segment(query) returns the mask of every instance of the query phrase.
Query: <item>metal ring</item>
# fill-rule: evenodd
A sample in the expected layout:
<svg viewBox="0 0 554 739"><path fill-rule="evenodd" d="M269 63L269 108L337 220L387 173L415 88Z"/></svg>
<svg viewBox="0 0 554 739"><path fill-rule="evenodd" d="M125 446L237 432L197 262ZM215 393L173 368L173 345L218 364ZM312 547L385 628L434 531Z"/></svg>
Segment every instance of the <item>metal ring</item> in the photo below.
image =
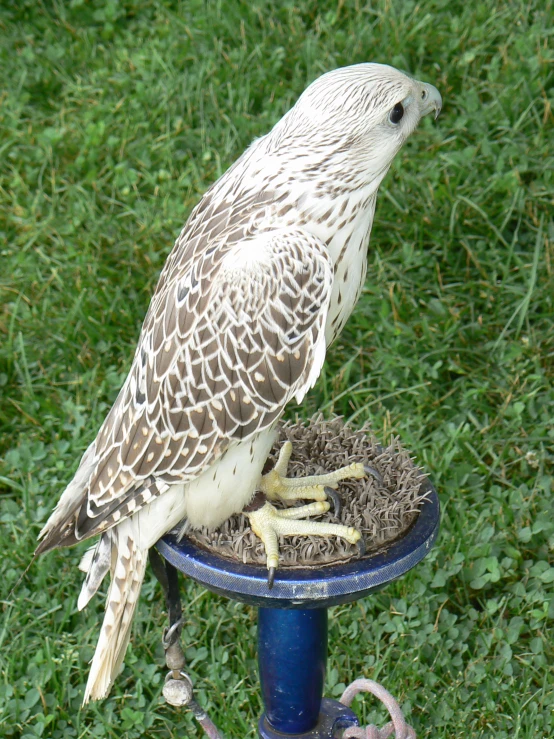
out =
<svg viewBox="0 0 554 739"><path fill-rule="evenodd" d="M169 627L164 630L162 638L162 643L165 650L167 650L179 637L180 631L184 622L182 616L180 619ZM177 636L175 637L176 632Z"/></svg>

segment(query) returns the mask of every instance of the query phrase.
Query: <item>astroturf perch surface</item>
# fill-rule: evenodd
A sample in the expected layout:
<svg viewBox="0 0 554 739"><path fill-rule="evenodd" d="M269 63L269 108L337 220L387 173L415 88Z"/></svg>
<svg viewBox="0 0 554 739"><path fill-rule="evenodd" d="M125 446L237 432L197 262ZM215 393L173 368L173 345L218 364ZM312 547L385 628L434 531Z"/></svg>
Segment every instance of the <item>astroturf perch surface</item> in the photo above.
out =
<svg viewBox="0 0 554 739"><path fill-rule="evenodd" d="M352 319L330 352L322 377L302 408L291 406L289 415L339 414L358 427L369 419L382 442L396 433L430 473L442 502L442 531L434 551L414 571L376 596L332 610L330 625L330 654L326 694L337 697L347 682L363 674L380 681L397 697L419 737L554 737L553 705L554 533L552 466L554 459L554 295L552 2L353 2L74 2L5 2L0 9L0 517L2 615L0 661L0 737L200 737L190 717L165 706L160 698L164 670L160 637L165 621L161 592L150 577L145 584L124 669L107 701L79 710L102 613L102 598L79 614L76 604L82 576L75 566L84 547L52 553L36 562L12 596L8 593L31 558L37 534L116 395L126 373L158 273L180 227L203 192L257 136L264 134L315 76L337 66L364 61L388 62L438 86L445 109L436 125L427 119L402 151L382 187L373 230L366 288ZM185 618L183 641L199 700L228 737L253 737L261 707L256 676L254 611L209 594L189 581L184 584ZM382 719L369 700L354 706L364 720Z"/></svg>

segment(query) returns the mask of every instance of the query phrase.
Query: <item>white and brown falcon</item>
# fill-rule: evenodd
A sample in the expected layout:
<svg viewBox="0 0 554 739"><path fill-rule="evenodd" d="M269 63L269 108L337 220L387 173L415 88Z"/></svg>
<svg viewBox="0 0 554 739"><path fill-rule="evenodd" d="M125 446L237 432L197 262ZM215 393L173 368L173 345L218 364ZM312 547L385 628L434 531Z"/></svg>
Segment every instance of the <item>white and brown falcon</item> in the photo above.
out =
<svg viewBox="0 0 554 739"><path fill-rule="evenodd" d="M87 573L78 604L81 610L97 590L108 570L111 576L105 615L83 700L105 697L123 660L150 546L185 518L194 527L215 527L249 503L257 489L271 498L299 498L318 501L294 510L295 518L328 509L323 485L334 486L343 477L364 475L357 465L320 479L306 479L296 488L285 478L288 447L274 470L262 478L262 469L274 440L276 425L290 399L300 402L320 374L327 347L342 329L357 300L365 280L367 252L378 188L394 157L424 115L442 109L438 90L385 65L361 64L326 73L309 86L292 109L266 135L253 143L231 168L206 192L183 228L164 267L142 329L133 363L121 392L43 530L37 554L100 534L99 542L80 565ZM267 503L250 515L252 527L265 541L270 569L278 564L277 535L291 533L340 535L355 543L360 534L352 528L294 519Z"/></svg>

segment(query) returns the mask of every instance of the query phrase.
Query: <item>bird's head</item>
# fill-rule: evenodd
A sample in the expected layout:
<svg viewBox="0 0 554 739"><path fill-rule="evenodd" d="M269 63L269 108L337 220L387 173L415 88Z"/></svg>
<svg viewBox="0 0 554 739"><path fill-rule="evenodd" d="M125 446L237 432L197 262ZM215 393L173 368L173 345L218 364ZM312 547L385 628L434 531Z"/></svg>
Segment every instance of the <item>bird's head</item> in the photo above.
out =
<svg viewBox="0 0 554 739"><path fill-rule="evenodd" d="M352 167L361 173L368 170L374 175L384 175L396 153L416 127L423 116L433 112L437 118L442 106L442 97L433 85L418 81L388 65L364 63L331 71L318 78L307 88L287 115L277 124L272 133L275 142L296 150L301 158L315 158L318 162Z"/></svg>

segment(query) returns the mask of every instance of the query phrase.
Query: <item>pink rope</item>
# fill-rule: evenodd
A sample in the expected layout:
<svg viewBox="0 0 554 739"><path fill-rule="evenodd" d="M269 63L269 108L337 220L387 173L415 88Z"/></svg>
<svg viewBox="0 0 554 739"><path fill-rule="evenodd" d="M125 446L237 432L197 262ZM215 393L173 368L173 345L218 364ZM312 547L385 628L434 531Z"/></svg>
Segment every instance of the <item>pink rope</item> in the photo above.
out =
<svg viewBox="0 0 554 739"><path fill-rule="evenodd" d="M400 707L395 699L383 686L372 680L362 678L355 681L348 686L339 700L349 708L355 696L362 692L368 692L377 697L386 707L393 720L380 729L373 725L362 727L350 727L343 732L343 739L388 739L394 731L395 739L417 739L414 729L406 723Z"/></svg>

